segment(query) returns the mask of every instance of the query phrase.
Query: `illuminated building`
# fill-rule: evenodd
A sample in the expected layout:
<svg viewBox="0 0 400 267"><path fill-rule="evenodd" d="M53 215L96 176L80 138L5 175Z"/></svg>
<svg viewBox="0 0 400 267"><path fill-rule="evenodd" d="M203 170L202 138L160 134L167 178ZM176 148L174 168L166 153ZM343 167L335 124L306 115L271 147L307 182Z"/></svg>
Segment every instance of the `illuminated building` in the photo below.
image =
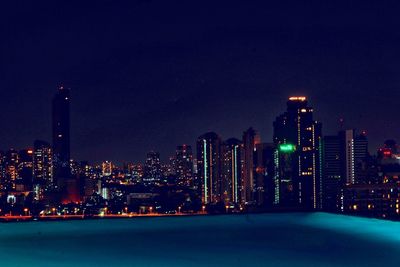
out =
<svg viewBox="0 0 400 267"><path fill-rule="evenodd" d="M111 176L113 171L113 166L112 162L106 161L102 163L102 176Z"/></svg>
<svg viewBox="0 0 400 267"><path fill-rule="evenodd" d="M48 185L52 184L53 180L53 171L52 150L50 145L46 142L38 140L34 142L33 157L33 172L34 184L44 184Z"/></svg>
<svg viewBox="0 0 400 267"><path fill-rule="evenodd" d="M383 147L379 148L377 152L377 162L379 165L379 178L378 183L400 183L400 151L398 146L395 140L386 140Z"/></svg>
<svg viewBox="0 0 400 267"><path fill-rule="evenodd" d="M80 162L76 161L72 159L70 159L70 167L71 177L76 177L80 174L81 170L81 167Z"/></svg>
<svg viewBox="0 0 400 267"><path fill-rule="evenodd" d="M170 163L165 164L161 164L161 177L160 182L164 184L175 184L176 182L176 176L174 164L174 157L170 157Z"/></svg>
<svg viewBox="0 0 400 267"><path fill-rule="evenodd" d="M350 184L345 186L342 191L342 199L343 205L340 211L347 214L360 215L371 217L393 219L400 220L400 187L399 183L382 183L380 184Z"/></svg>
<svg viewBox="0 0 400 267"><path fill-rule="evenodd" d="M239 204L241 197L241 189L242 167L242 162L241 158L242 154L242 144L240 140L233 138L231 138L223 142L222 149L222 163L223 189L226 203L230 203Z"/></svg>
<svg viewBox="0 0 400 267"><path fill-rule="evenodd" d="M53 99L52 107L52 111L53 143L53 161L54 181L60 190L63 190L66 185L71 173L70 170L70 90L61 86L58 90Z"/></svg>
<svg viewBox="0 0 400 267"><path fill-rule="evenodd" d="M341 198L341 191L345 185L366 183L368 179L369 164L367 164L368 152L368 142L365 133L358 135L356 135L354 130L347 130L341 131L336 135L332 136L324 136L322 144L322 166L323 188L323 209L331 211L339 211L343 205L343 198Z"/></svg>
<svg viewBox="0 0 400 267"><path fill-rule="evenodd" d="M2 187L6 190L15 190L16 186L16 181L18 177L19 154L16 150L13 149L9 149L5 154L4 162L5 172L5 176L4 187Z"/></svg>
<svg viewBox="0 0 400 267"><path fill-rule="evenodd" d="M306 209L319 209L321 206L321 194L320 159L321 124L313 120L313 109L307 105L307 101L306 97L300 96L290 97L287 103L287 111L275 119L274 124L274 142L277 147L276 164L278 165L275 177L275 183L281 193L275 192L278 199L274 199L276 204L283 205L279 198L288 200L295 207ZM282 194L289 194L287 197Z"/></svg>
<svg viewBox="0 0 400 267"><path fill-rule="evenodd" d="M174 162L177 179L177 184L181 186L192 187L193 185L193 158L192 147L189 145L184 145L178 146L177 145L175 157L175 162Z"/></svg>
<svg viewBox="0 0 400 267"><path fill-rule="evenodd" d="M18 174L18 183L21 187L17 190L19 191L28 191L32 190L33 174L33 150L31 149L24 149L19 152Z"/></svg>
<svg viewBox="0 0 400 267"><path fill-rule="evenodd" d="M221 139L215 132L209 132L197 138L197 159L198 179L201 184L202 200L203 204L215 203L222 200L223 196L222 188L221 161Z"/></svg>
<svg viewBox="0 0 400 267"><path fill-rule="evenodd" d="M255 180L254 173L255 175L254 154L256 145L260 143L260 138L257 132L253 128L249 128L248 130L243 133L243 154L242 158L243 162L242 185L242 195L241 193L242 202L247 204L251 204L254 202L255 186Z"/></svg>
<svg viewBox="0 0 400 267"><path fill-rule="evenodd" d="M160 154L157 152L152 151L147 154L146 162L145 160L144 173L143 182L146 184L156 184L160 182L162 174L160 159Z"/></svg>
<svg viewBox="0 0 400 267"><path fill-rule="evenodd" d="M0 190L6 189L5 188L6 178L6 174L5 157L5 153L1 151L0 154Z"/></svg>
<svg viewBox="0 0 400 267"><path fill-rule="evenodd" d="M295 163L297 158L295 153L296 149L295 145L286 143L282 144L279 144L275 150L274 155L274 175L273 182L274 190L273 204L276 205L286 207L292 207L297 205L297 201L296 196L293 184L295 174L296 176L294 161Z"/></svg>
<svg viewBox="0 0 400 267"><path fill-rule="evenodd" d="M128 168L132 178L132 182L137 183L142 183L142 179L144 175L143 165L141 164L128 164Z"/></svg>

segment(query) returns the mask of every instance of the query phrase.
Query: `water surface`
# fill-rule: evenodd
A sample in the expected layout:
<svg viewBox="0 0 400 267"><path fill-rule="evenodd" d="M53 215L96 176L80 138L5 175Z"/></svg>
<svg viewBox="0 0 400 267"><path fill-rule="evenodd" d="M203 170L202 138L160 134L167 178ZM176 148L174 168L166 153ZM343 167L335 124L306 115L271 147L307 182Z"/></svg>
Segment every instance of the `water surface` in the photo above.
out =
<svg viewBox="0 0 400 267"><path fill-rule="evenodd" d="M400 223L396 222L321 213L287 213L285 214L264 214L217 216L173 217L70 221L11 223L0 224L0 252L1 266L178 266L396 266L400 259Z"/></svg>

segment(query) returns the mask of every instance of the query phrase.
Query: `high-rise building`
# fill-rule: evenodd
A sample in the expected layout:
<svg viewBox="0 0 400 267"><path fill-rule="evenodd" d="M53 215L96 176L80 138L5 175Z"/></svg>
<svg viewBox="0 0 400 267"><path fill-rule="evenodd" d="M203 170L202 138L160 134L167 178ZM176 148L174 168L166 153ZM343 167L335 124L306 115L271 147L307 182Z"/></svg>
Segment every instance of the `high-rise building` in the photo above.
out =
<svg viewBox="0 0 400 267"><path fill-rule="evenodd" d="M321 154L322 158L323 198L323 209L331 211L338 211L339 207L343 206L341 199L340 193L345 185L360 184L367 182L368 170L367 162L368 154L368 142L365 133L358 135L355 134L355 130L351 129L351 130L340 131L337 135L330 136L326 136L323 138Z"/></svg>
<svg viewBox="0 0 400 267"><path fill-rule="evenodd" d="M18 177L19 154L15 149L9 149L5 154L4 160L5 174L4 189L7 190L11 191L16 189L16 181Z"/></svg>
<svg viewBox="0 0 400 267"><path fill-rule="evenodd" d="M102 176L111 176L113 172L113 166L112 162L108 161L106 161L102 163Z"/></svg>
<svg viewBox="0 0 400 267"><path fill-rule="evenodd" d="M128 163L128 167L130 174L131 172L132 182L135 183L142 183L142 179L144 175L143 165L141 164L136 164L130 163L129 165Z"/></svg>
<svg viewBox="0 0 400 267"><path fill-rule="evenodd" d="M270 143L259 143L255 145L254 158L254 166L255 170L254 175L254 199L257 205L272 206L274 193L274 158L275 148L274 144Z"/></svg>
<svg viewBox="0 0 400 267"><path fill-rule="evenodd" d="M346 174L346 182L354 184L361 184L366 182L366 175L365 171L367 167L366 165L366 161L369 154L368 151L368 141L366 133L362 131L358 136L355 132L355 130L347 130L344 134L346 137L346 161L354 161L354 164L347 165Z"/></svg>
<svg viewBox="0 0 400 267"><path fill-rule="evenodd" d="M53 139L53 183L55 184L55 188L57 192L50 200L52 202L58 202L67 203L80 201L78 177L74 173L74 176L71 175L70 143L70 89L60 86L53 99L52 106L52 117Z"/></svg>
<svg viewBox="0 0 400 267"><path fill-rule="evenodd" d="M322 142L322 164L323 190L323 209L329 211L336 211L339 206L339 200L338 195L341 187L345 184L343 174L343 162L342 158L344 155L343 151L345 147L340 138L338 134L335 136L324 136Z"/></svg>
<svg viewBox="0 0 400 267"><path fill-rule="evenodd" d="M284 194L291 194L293 198L293 206L306 209L317 209L321 207L321 194L320 159L321 124L317 122L313 119L313 108L309 107L307 103L306 97L298 96L294 97L290 97L287 103L287 111L275 119L274 124L274 142L277 147L278 156L276 156L278 170L275 176L275 184L280 189L279 198L285 198ZM275 199L275 204L282 204L279 199Z"/></svg>
<svg viewBox="0 0 400 267"><path fill-rule="evenodd" d="M53 159L54 181L58 188L62 190L66 187L67 181L71 176L70 165L70 89L60 86L58 90L53 99L52 106L52 112L53 142Z"/></svg>
<svg viewBox="0 0 400 267"><path fill-rule="evenodd" d="M221 139L215 132L209 132L197 138L197 166L198 172L197 177L201 185L202 199L203 204L215 203L223 200L222 184L221 165Z"/></svg>
<svg viewBox="0 0 400 267"><path fill-rule="evenodd" d="M149 184L156 184L160 182L162 174L160 159L160 154L157 152L152 151L147 154L147 156L144 168L144 175L143 179L144 183Z"/></svg>
<svg viewBox="0 0 400 267"><path fill-rule="evenodd" d="M252 128L250 128L243 133L243 153L242 158L243 162L242 185L242 202L246 204L254 204L254 197L256 189L255 188L255 169L254 160L256 145L260 143L260 137L256 131Z"/></svg>
<svg viewBox="0 0 400 267"><path fill-rule="evenodd" d="M182 186L191 187L194 185L193 180L193 158L192 147L189 145L183 144L185 145L177 146L174 161L175 170L177 178L177 184Z"/></svg>
<svg viewBox="0 0 400 267"><path fill-rule="evenodd" d="M241 160L242 152L242 145L241 141L235 138L231 138L223 142L222 149L222 172L223 180L222 180L225 202L227 203L240 204L241 194L242 168L242 158Z"/></svg>
<svg viewBox="0 0 400 267"><path fill-rule="evenodd" d="M52 150L50 144L44 141L37 140L34 142L33 157L33 179L34 184L38 184L51 185L53 182L53 169Z"/></svg>
<svg viewBox="0 0 400 267"><path fill-rule="evenodd" d="M17 182L18 186L17 191L29 191L32 189L33 175L33 150L31 149L24 149L19 152L18 174L18 180Z"/></svg>

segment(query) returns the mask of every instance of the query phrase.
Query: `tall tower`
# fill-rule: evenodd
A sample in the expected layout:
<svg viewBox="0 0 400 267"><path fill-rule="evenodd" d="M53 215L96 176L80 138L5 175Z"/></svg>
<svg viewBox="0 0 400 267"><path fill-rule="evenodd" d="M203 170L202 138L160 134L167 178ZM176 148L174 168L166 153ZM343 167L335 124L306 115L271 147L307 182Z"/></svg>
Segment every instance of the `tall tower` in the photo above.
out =
<svg viewBox="0 0 400 267"><path fill-rule="evenodd" d="M284 177L278 177L283 172L279 172L275 179L280 179L279 183L285 180L286 184L282 184L281 192L282 191L293 195L293 206L308 209L317 209L321 207L321 192L320 159L321 124L313 120L313 108L309 107L305 96L296 96L290 97L287 103L287 111L281 115L277 117L274 123L274 142L278 149L277 152L286 156L277 156L279 166L286 166L285 168L291 174ZM293 152L289 157L287 152Z"/></svg>
<svg viewBox="0 0 400 267"><path fill-rule="evenodd" d="M192 187L193 185L193 159L192 148L190 145L182 144L184 145L177 146L175 158L175 169L177 176L178 180L177 183L182 186Z"/></svg>
<svg viewBox="0 0 400 267"><path fill-rule="evenodd" d="M275 148L274 144L270 143L258 143L255 148L254 157L254 169L255 167L254 178L255 183L254 187L255 191L254 198L257 205L262 205L271 206L273 202L274 189L273 185L274 171L274 156Z"/></svg>
<svg viewBox="0 0 400 267"><path fill-rule="evenodd" d="M222 186L221 163L221 138L217 134L213 132L209 132L201 136L197 139L197 157L198 179L200 180L202 195L202 200L203 204L207 204L220 201L222 200Z"/></svg>
<svg viewBox="0 0 400 267"><path fill-rule="evenodd" d="M366 177L363 172L363 166L365 162L368 155L368 142L365 133L357 135L354 129L347 129L349 130L340 131L338 135L341 143L342 155L341 159L342 161L342 171L343 183L348 184L352 184L363 183Z"/></svg>
<svg viewBox="0 0 400 267"><path fill-rule="evenodd" d="M322 166L323 188L323 197L324 195L323 209L330 211L338 211L339 207L343 207L343 203L340 197L340 191L346 185L365 183L367 178L366 174L368 151L368 142L365 133L356 136L354 129L342 130L336 135L324 137L322 145Z"/></svg>
<svg viewBox="0 0 400 267"><path fill-rule="evenodd" d="M52 105L52 109L53 151L54 182L57 187L62 190L66 187L67 181L71 177L70 164L70 89L60 86L58 90L53 99Z"/></svg>
<svg viewBox="0 0 400 267"><path fill-rule="evenodd" d="M53 171L52 150L50 144L44 141L38 140L34 141L33 160L33 172L34 184L40 183L48 185L52 184L53 180Z"/></svg>
<svg viewBox="0 0 400 267"><path fill-rule="evenodd" d="M225 197L225 201L229 203L239 204L241 198L240 193L241 184L242 166L242 162L241 158L242 152L242 145L241 141L235 138L231 138L223 142L222 151L222 165L223 185L223 189Z"/></svg>
<svg viewBox="0 0 400 267"><path fill-rule="evenodd" d="M147 155L144 172L145 172L143 181L147 184L151 184L153 185L160 182L162 174L161 170L160 155L158 152L150 151Z"/></svg>

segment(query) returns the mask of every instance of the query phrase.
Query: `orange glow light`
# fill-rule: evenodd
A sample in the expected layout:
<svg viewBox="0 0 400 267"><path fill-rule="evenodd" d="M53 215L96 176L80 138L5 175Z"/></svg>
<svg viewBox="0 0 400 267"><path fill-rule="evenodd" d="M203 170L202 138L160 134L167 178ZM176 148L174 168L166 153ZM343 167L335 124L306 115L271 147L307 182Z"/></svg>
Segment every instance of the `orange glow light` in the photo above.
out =
<svg viewBox="0 0 400 267"><path fill-rule="evenodd" d="M288 98L290 99L288 100L293 101L305 101L306 99L306 97L302 96L293 96Z"/></svg>

